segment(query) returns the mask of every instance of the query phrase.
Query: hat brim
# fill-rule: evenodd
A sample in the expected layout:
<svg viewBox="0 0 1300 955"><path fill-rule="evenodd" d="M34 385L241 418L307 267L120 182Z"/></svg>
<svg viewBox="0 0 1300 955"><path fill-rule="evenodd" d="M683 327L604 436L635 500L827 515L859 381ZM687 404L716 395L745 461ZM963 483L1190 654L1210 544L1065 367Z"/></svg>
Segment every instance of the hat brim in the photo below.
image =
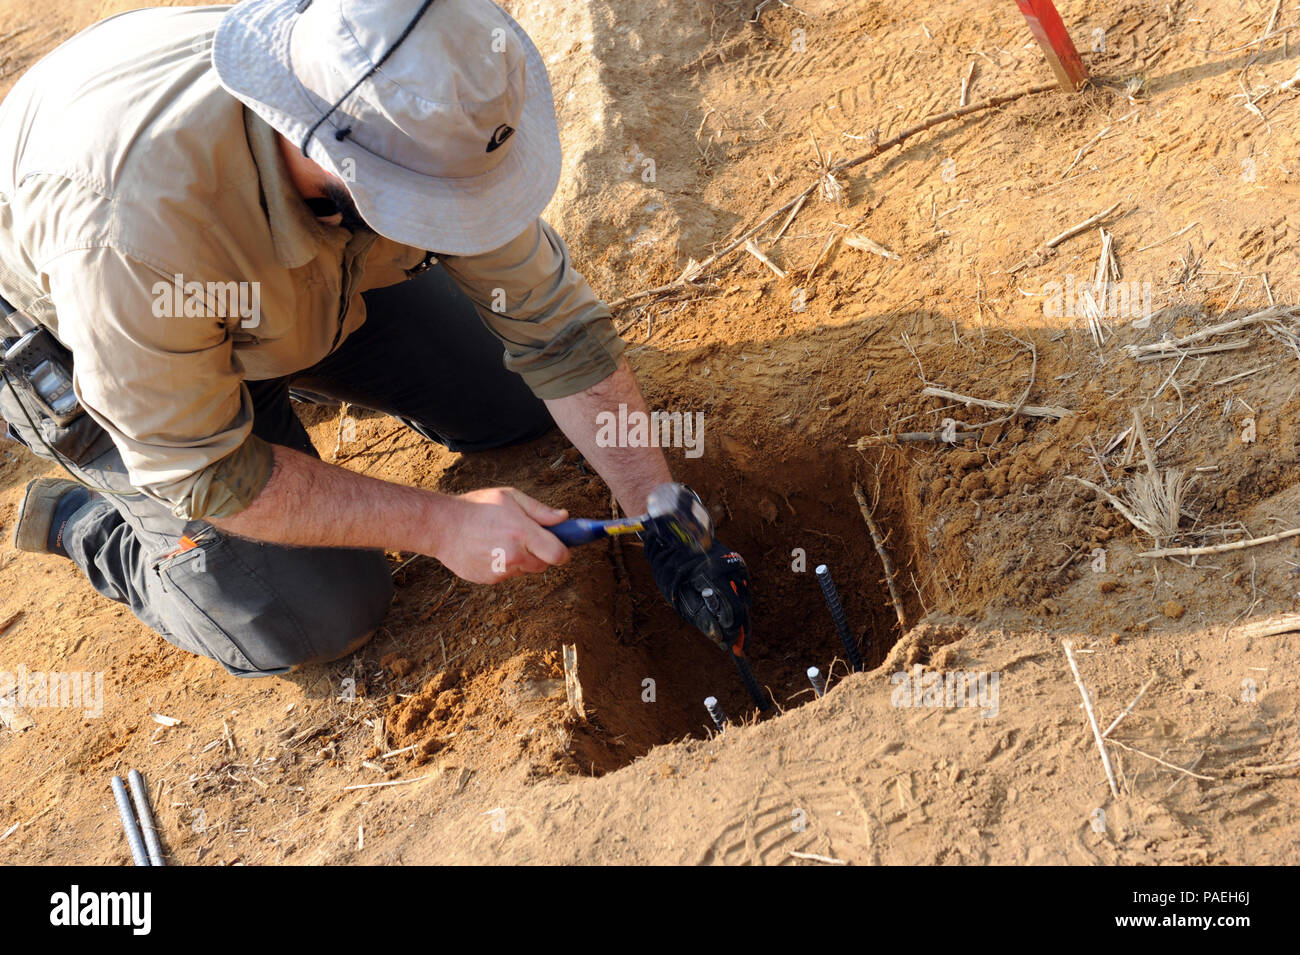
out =
<svg viewBox="0 0 1300 955"><path fill-rule="evenodd" d="M521 27L502 11L526 50L526 83L524 104L510 150L492 170L478 177L447 179L420 174L367 151L349 139L339 141L331 134L333 116L314 135L308 147L308 157L345 181L363 219L378 233L397 242L448 255L472 255L497 249L519 235L541 215L558 186L562 162L559 134L550 83L541 54ZM212 49L214 68L223 87L297 146L324 111L300 85L291 67L290 43L299 0L247 0L231 8L220 21Z"/></svg>

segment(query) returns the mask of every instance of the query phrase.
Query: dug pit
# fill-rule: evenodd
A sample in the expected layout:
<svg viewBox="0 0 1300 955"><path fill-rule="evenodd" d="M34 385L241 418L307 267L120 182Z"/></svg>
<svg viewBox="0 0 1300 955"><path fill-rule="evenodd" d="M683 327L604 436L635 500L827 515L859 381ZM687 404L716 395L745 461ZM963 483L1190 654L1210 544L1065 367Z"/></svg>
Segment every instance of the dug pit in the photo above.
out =
<svg viewBox="0 0 1300 955"><path fill-rule="evenodd" d="M879 559L851 489L856 481L876 500L875 515L898 573L924 579L925 558L910 530L900 474L882 470L879 482L863 456L840 447L810 447L786 428L741 439L718 435L722 453L708 465L687 463L677 467L682 480L698 488L712 510L718 538L744 555L753 578L752 632L747 644L754 673L777 705L772 714L814 698L805 671L813 665L839 679L847 673L846 657L813 569L822 562L830 567L867 669L879 665L901 633ZM574 727L573 756L584 772L600 773L621 767L660 744L685 737L702 737L713 729L701 701L715 695L729 716L749 720L758 713L727 656L673 615L660 598L647 565L633 546L624 545L622 559L611 558L616 641L608 629L572 629L567 636L578 648L588 721ZM913 589L900 589L908 620L917 620L921 610Z"/></svg>

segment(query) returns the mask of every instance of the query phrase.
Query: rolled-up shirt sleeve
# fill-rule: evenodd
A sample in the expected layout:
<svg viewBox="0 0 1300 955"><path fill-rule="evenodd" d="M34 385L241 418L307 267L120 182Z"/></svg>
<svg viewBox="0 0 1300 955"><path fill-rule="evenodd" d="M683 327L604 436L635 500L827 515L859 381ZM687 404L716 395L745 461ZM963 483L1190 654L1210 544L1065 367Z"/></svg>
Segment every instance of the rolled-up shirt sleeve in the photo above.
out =
<svg viewBox="0 0 1300 955"><path fill-rule="evenodd" d="M240 320L207 313L187 315L183 297L175 293L175 276L111 248L94 248L64 254L45 267L51 295L57 306L59 336L74 354L74 388L83 407L110 435L120 453L133 486L167 506L178 518L193 519L228 517L246 508L264 487L272 471L271 447L252 435L253 407L233 350L227 322Z"/></svg>
<svg viewBox="0 0 1300 955"><path fill-rule="evenodd" d="M575 394L607 378L616 370L625 345L615 329L608 309L573 265L565 241L540 218L529 229L499 249L481 255L440 257L441 263L475 305L488 329L505 344L505 366L519 374L538 398L553 399Z"/></svg>

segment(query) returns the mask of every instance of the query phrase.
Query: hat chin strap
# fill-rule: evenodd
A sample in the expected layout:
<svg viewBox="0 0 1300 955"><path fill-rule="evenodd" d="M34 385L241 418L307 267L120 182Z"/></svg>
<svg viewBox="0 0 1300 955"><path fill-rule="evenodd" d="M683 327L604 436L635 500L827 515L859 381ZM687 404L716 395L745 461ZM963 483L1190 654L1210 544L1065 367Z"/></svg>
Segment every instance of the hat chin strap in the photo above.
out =
<svg viewBox="0 0 1300 955"><path fill-rule="evenodd" d="M372 67L358 80L309 128L304 136L300 147L303 156L308 158L308 147L311 139L322 124L368 79L377 72L411 33L435 0L423 0L419 8L398 37ZM334 134L336 141L343 141L352 133L352 127L348 125L336 129ZM299 14L310 4L309 0L304 4L300 4L298 8Z"/></svg>

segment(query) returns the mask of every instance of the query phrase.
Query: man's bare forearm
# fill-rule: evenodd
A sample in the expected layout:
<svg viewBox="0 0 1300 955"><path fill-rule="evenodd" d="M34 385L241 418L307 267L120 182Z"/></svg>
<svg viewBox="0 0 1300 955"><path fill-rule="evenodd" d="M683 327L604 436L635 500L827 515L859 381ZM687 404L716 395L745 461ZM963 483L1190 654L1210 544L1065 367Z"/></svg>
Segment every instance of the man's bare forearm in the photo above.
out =
<svg viewBox="0 0 1300 955"><path fill-rule="evenodd" d="M635 515L644 513L648 493L654 486L673 480L663 452L657 447L601 447L596 442L598 414L607 411L617 413L620 404L626 405L628 413L648 411L635 376L624 358L612 375L586 390L564 398L547 400L546 404L557 424L611 488L625 513Z"/></svg>
<svg viewBox="0 0 1300 955"><path fill-rule="evenodd" d="M210 522L229 534L286 546L379 549L417 552L437 559L458 576L477 583L492 583L524 573L538 572L569 560L569 550L546 528L567 518L567 511L549 507L512 488L488 488L457 495L447 495L366 477L281 446L273 446L275 466L266 486L248 508L234 516Z"/></svg>
<svg viewBox="0 0 1300 955"><path fill-rule="evenodd" d="M259 496L243 511L231 517L210 521L217 528L237 536L288 546L373 548L431 553L437 544L437 530L446 513L448 498L436 493L367 477L276 444L273 473Z"/></svg>

